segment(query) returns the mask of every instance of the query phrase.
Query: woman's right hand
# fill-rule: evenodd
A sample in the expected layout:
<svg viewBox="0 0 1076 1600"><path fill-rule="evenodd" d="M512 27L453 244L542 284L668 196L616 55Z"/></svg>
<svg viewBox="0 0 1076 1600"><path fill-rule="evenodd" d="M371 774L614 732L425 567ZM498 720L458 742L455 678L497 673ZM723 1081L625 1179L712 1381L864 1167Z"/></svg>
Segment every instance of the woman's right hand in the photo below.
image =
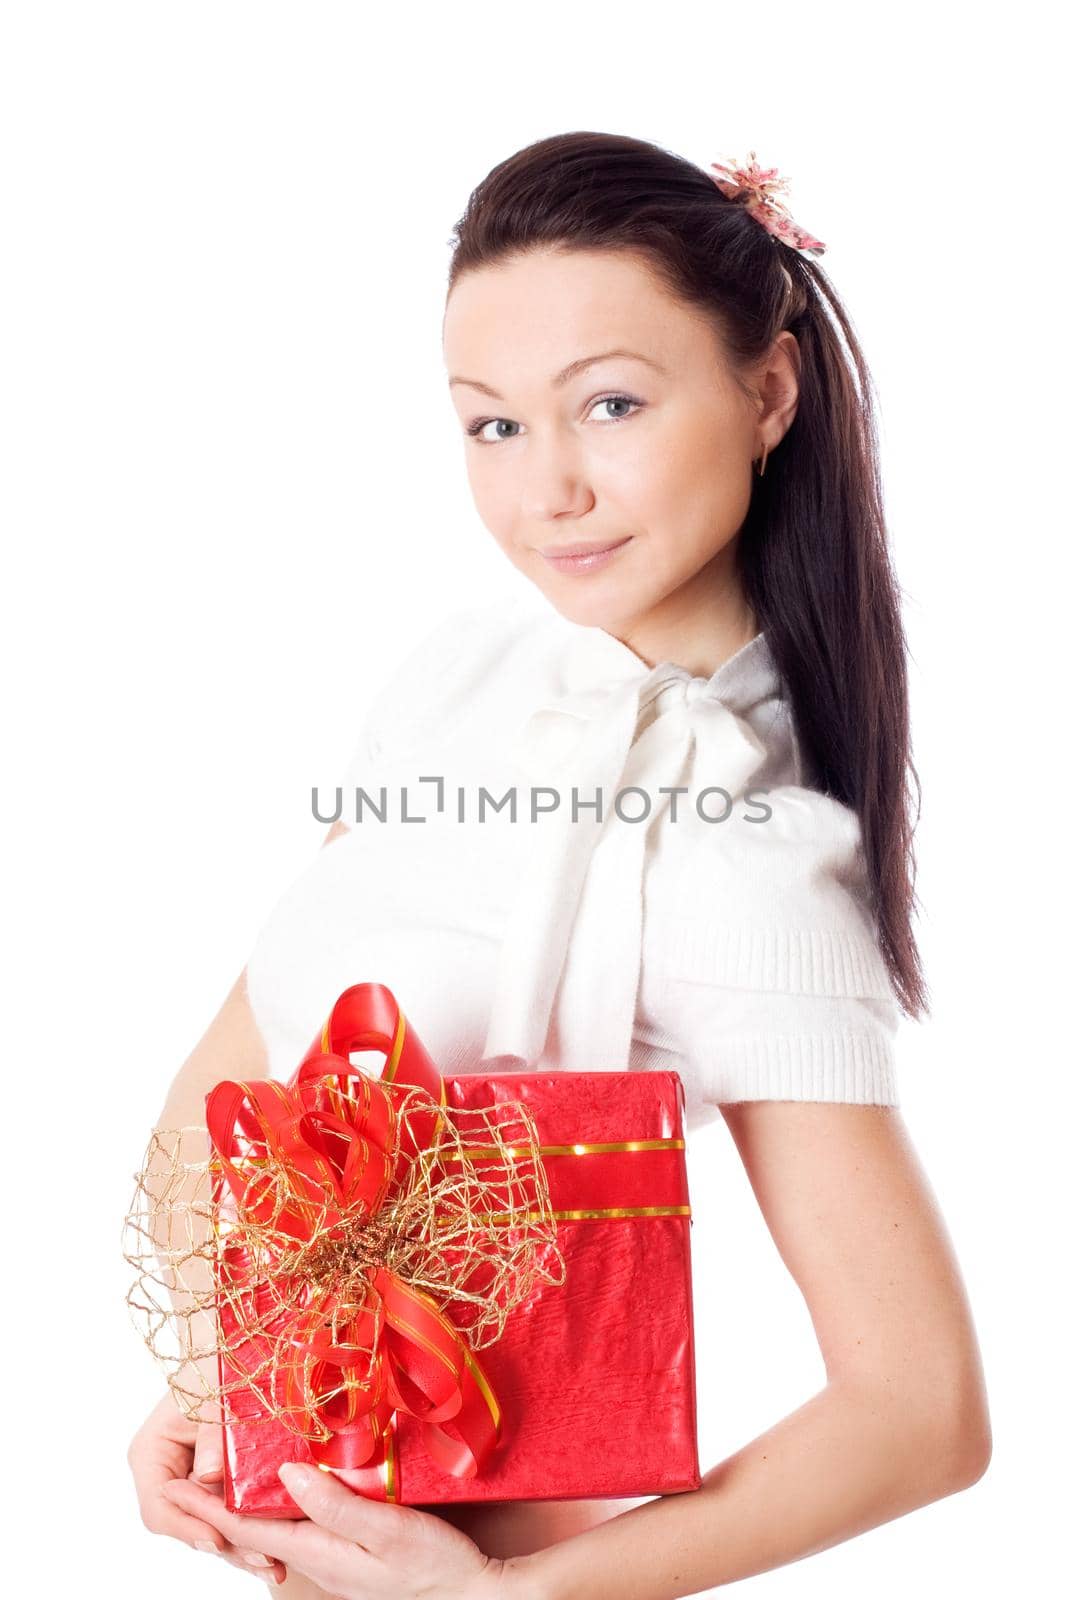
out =
<svg viewBox="0 0 1076 1600"><path fill-rule="evenodd" d="M161 1493L162 1485L174 1479L192 1477L223 1497L223 1457L219 1423L200 1423L184 1417L168 1389L133 1437L126 1454L134 1479L142 1522L149 1531L169 1535L196 1549L215 1553L247 1573L279 1584L286 1575L285 1563L262 1556L263 1565L258 1565L209 1524L181 1511Z"/></svg>

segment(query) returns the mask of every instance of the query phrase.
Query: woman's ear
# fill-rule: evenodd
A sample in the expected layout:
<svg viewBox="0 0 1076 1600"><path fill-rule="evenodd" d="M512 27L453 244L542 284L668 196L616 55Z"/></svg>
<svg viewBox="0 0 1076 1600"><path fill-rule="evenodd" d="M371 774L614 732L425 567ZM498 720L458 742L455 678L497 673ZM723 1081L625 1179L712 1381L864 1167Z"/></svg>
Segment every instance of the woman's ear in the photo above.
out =
<svg viewBox="0 0 1076 1600"><path fill-rule="evenodd" d="M758 437L770 452L775 448L791 425L798 407L801 354L797 339L789 330L783 330L775 339L767 355L757 370L757 389L760 399L758 419Z"/></svg>

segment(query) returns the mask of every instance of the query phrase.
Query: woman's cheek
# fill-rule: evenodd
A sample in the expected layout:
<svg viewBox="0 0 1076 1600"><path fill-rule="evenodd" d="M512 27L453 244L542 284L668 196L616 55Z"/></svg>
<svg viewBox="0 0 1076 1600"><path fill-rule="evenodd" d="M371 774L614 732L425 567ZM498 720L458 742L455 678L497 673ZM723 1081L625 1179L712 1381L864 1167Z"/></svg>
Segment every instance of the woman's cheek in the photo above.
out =
<svg viewBox="0 0 1076 1600"><path fill-rule="evenodd" d="M486 470L482 466L469 464L468 475L472 497L479 516L496 541L506 552L511 553L512 531L515 524L514 498L502 475L498 476Z"/></svg>
<svg viewBox="0 0 1076 1600"><path fill-rule="evenodd" d="M663 486L668 518L689 519L690 531L685 529L685 536L699 546L698 555L714 555L741 527L749 509L752 485L749 456L739 453L727 435L707 430L686 438L668 454L663 465Z"/></svg>

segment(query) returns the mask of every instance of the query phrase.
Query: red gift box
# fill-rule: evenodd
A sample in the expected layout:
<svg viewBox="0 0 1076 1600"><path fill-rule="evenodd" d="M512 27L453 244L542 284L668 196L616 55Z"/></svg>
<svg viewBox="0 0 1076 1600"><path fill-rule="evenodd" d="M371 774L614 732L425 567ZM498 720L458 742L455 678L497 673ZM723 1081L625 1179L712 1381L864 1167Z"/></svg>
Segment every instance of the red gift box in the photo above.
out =
<svg viewBox="0 0 1076 1600"><path fill-rule="evenodd" d="M345 1483L368 1498L405 1503L643 1497L699 1488L688 1199L681 1080L673 1071L462 1074L442 1079L386 987L360 983L341 995L318 1041L286 1086L270 1081L218 1084L206 1098L207 1122L219 1170L236 1177L270 1120L296 1168L324 1173L326 1155L335 1156L334 1184L355 1184L358 1153L378 1149L378 1085L420 1084L451 1115L524 1105L532 1120L552 1218L551 1235L563 1262L562 1282L551 1271L507 1317L500 1337L474 1354L453 1308L421 1292L407 1300L383 1272L375 1274L387 1312L381 1405L366 1416L341 1411L339 1399L317 1411L322 1423L339 1429L328 1444L304 1438L265 1409L266 1377L255 1340L245 1352L230 1310L225 1354L217 1359L224 1399L224 1504L238 1513L296 1518L303 1514L276 1475L285 1460L347 1469ZM294 1344L312 1361L311 1350L340 1359L343 1334L295 1319ZM350 1051L379 1050L387 1059L380 1080L348 1062ZM272 1398L302 1396L298 1364L286 1382L274 1372ZM331 1096L335 1116L309 1114L312 1105L325 1109L324 1087L330 1082L349 1091ZM227 1178L213 1180L219 1215L228 1214ZM254 1199L247 1170L245 1204Z"/></svg>

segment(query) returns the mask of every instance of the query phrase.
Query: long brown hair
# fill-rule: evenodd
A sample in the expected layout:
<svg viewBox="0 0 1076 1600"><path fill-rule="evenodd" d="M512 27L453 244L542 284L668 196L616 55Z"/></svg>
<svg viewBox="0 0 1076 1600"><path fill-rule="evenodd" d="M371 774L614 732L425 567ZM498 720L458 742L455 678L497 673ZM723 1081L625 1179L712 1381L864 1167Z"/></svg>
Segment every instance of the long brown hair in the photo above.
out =
<svg viewBox="0 0 1076 1600"><path fill-rule="evenodd" d="M897 583L890 561L880 478L872 380L846 312L818 263L768 233L738 202L722 194L706 170L652 143L620 135L576 131L537 141L495 166L474 191L454 231L448 290L466 273L540 246L627 251L643 258L671 294L712 318L736 372L765 355L779 331L790 329L801 350L798 408L793 422L753 482L751 503L736 546L744 589L787 690L812 786L848 805L858 816L878 941L901 1007L911 1018L928 1014L927 992L911 922L917 906L913 836L922 797L911 756L906 647Z"/></svg>

